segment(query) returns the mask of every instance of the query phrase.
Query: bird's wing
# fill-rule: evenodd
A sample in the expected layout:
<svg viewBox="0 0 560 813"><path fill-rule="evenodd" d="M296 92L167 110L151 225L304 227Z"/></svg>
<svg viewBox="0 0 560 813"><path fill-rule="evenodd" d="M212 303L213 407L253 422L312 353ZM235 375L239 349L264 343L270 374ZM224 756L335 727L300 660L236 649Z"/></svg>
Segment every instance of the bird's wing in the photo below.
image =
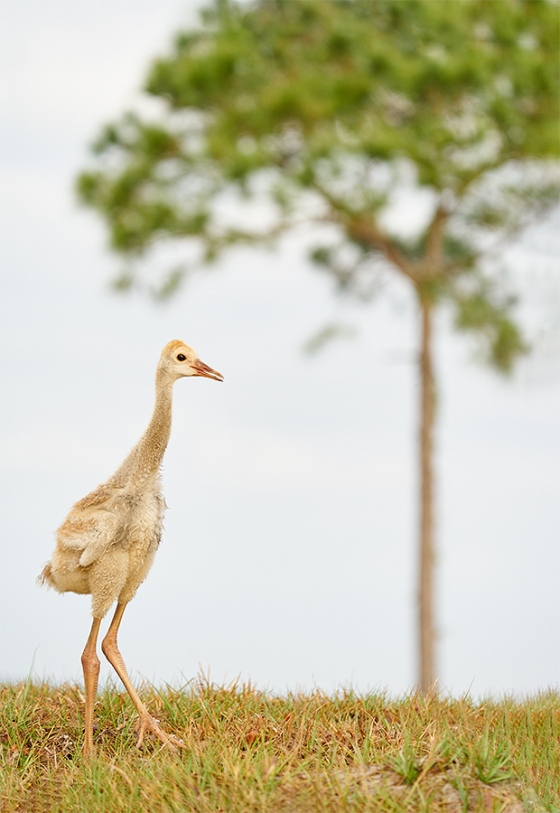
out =
<svg viewBox="0 0 560 813"><path fill-rule="evenodd" d="M84 511L73 509L57 532L57 538L60 545L65 548L71 550L82 551L79 561L80 566L86 567L98 559L112 545L116 542L117 534L117 522L113 512L101 509Z"/></svg>

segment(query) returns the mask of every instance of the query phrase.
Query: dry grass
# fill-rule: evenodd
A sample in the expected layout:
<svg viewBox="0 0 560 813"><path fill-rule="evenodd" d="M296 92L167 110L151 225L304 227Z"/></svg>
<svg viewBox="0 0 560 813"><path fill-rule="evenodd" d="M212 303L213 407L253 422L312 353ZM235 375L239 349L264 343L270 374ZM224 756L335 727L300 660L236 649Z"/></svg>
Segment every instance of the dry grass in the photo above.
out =
<svg viewBox="0 0 560 813"><path fill-rule="evenodd" d="M525 811L560 811L560 696L551 692L519 703L511 700L475 704L468 700L424 699L414 696L392 701L382 695L359 696L347 692L331 698L320 693L282 697L268 696L249 687L216 687L201 683L183 690L144 688L142 694L151 712L188 745L179 753L171 753L154 740L148 740L140 752L135 747L135 715L127 696L108 686L97 701L96 757L88 765L81 757L83 695L78 687L24 684L0 686L0 716L1 810L5 813L125 811L216 813L311 813L315 811L370 811L452 813L463 811L518 813Z"/></svg>

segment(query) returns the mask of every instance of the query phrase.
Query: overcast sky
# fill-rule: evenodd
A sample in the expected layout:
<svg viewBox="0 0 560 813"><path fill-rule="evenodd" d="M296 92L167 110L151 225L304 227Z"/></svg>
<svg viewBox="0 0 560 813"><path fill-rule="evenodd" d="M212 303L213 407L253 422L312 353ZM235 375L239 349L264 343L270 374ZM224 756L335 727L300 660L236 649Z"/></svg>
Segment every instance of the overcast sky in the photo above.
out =
<svg viewBox="0 0 560 813"><path fill-rule="evenodd" d="M300 351L306 339L338 310L327 279L308 267L301 251L303 236L287 242L277 254L238 251L210 272L200 272L171 304L159 307L137 295L121 298L108 289L119 262L104 249L106 235L93 214L76 206L72 179L88 162L87 147L102 124L134 104L150 58L164 51L174 30L195 20L196 1L103 0L91 5L61 0L4 1L2 15L2 489L0 678L81 679L80 657L90 626L88 597L37 589L34 579L52 553L54 532L73 503L113 472L143 431L152 411L154 370L163 344L181 337L226 377L223 384L197 378L176 384L173 431L164 466L167 528L153 570L126 612L119 641L132 676L175 683L192 679L201 668L219 682L239 677L271 690L349 687L405 692L415 681L416 448L417 384L414 357L417 322L407 291L396 285L375 305L342 314L359 329L356 339L341 341L311 360ZM508 253L527 303L521 315L539 350L508 382L475 364L471 344L450 334L444 314L438 324L439 425L437 438L438 656L441 686L455 694L471 690L474 695L531 692L558 684L560 662L558 573L560 569L560 389L557 318L560 295L553 268L558 233L547 226L535 230ZM416 201L402 200L403 217L414 217Z"/></svg>

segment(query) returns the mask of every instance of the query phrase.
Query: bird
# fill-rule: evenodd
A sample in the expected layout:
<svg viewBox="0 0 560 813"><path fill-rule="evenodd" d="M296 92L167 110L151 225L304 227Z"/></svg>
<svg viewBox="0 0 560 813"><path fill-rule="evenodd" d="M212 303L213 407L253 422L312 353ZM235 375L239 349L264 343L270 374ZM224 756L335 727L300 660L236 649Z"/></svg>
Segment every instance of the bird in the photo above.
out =
<svg viewBox="0 0 560 813"><path fill-rule="evenodd" d="M150 731L166 746L173 750L184 745L180 739L164 731L148 711L133 686L117 644L117 635L125 609L148 574L160 543L165 503L161 487L160 467L170 437L172 417L172 392L175 381L181 378L199 376L223 382L223 376L200 360L195 350L179 340L173 340L164 347L157 366L155 407L147 429L118 469L111 477L75 504L56 533L56 545L51 558L38 577L38 582L63 593L91 594L92 625L81 658L85 689L85 722L82 754L89 758L94 753L93 734L94 707L100 668L97 643L101 622L116 601L116 609L100 648L124 685L139 715L137 746L141 748L146 731Z"/></svg>

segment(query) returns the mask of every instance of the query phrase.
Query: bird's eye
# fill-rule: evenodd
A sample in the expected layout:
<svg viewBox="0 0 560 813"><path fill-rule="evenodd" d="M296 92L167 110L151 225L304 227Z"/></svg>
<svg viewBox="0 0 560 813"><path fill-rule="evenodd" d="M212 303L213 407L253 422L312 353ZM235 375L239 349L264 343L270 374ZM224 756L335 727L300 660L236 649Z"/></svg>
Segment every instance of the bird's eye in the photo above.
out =
<svg viewBox="0 0 560 813"><path fill-rule="evenodd" d="M181 361L185 361L186 360L186 356L184 354L180 353L177 357L177 360Z"/></svg>

